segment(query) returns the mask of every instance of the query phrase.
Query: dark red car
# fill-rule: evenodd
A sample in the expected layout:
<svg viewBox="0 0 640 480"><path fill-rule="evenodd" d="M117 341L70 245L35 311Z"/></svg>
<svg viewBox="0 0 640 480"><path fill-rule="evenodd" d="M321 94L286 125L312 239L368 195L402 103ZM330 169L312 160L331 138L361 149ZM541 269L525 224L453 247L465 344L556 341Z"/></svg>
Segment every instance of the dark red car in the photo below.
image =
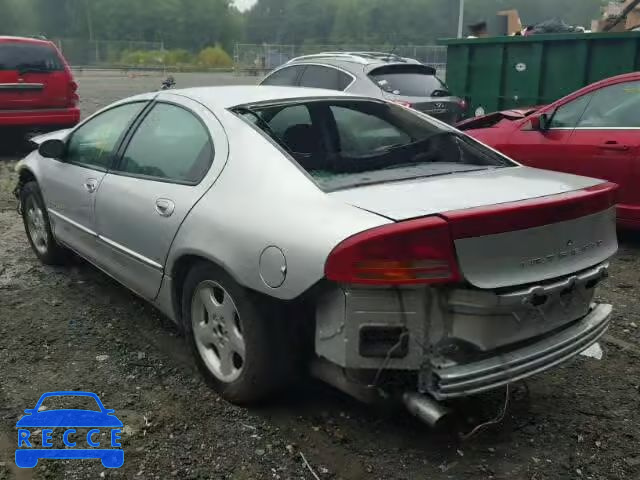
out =
<svg viewBox="0 0 640 480"><path fill-rule="evenodd" d="M54 43L45 40L30 38L0 36L0 134L17 129L24 132L39 132L60 129L76 125L81 117L78 105L77 85L68 64Z"/></svg>
<svg viewBox="0 0 640 480"><path fill-rule="evenodd" d="M548 106L499 112L467 120L459 124L458 128L484 143L493 147L525 165L609 180L620 185L617 213L619 226L640 229L640 73L636 72L607 79L593 84L563 98Z"/></svg>

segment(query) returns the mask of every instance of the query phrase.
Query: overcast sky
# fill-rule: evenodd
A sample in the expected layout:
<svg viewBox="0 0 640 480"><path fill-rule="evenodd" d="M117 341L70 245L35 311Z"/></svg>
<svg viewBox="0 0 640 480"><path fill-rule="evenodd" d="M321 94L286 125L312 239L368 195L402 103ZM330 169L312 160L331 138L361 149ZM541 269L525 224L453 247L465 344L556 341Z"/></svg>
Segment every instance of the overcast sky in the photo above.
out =
<svg viewBox="0 0 640 480"><path fill-rule="evenodd" d="M256 1L257 0L234 0L235 5L241 10L246 10L246 9L251 7Z"/></svg>

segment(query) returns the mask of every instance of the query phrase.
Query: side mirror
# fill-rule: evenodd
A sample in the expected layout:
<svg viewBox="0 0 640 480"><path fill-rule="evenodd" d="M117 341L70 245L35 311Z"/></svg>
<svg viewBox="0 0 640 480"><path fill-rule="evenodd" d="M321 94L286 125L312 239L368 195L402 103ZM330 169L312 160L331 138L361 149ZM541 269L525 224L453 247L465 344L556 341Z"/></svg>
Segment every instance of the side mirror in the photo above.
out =
<svg viewBox="0 0 640 480"><path fill-rule="evenodd" d="M541 124L540 117L536 117L538 116L531 118L529 122L531 126L531 130L538 131L542 130L541 129Z"/></svg>
<svg viewBox="0 0 640 480"><path fill-rule="evenodd" d="M23 411L27 414L32 414L34 413L34 409L26 409Z"/></svg>
<svg viewBox="0 0 640 480"><path fill-rule="evenodd" d="M531 117L531 124L532 130L543 132L545 132L550 129L551 120L553 116L545 113L538 116Z"/></svg>
<svg viewBox="0 0 640 480"><path fill-rule="evenodd" d="M541 131L545 131L549 130L551 123L552 116L549 115L545 113L546 114L541 114L539 117L539 128Z"/></svg>
<svg viewBox="0 0 640 480"><path fill-rule="evenodd" d="M66 148L66 144L62 140L56 139L49 139L40 144L38 151L41 156L46 158L59 159L63 156Z"/></svg>

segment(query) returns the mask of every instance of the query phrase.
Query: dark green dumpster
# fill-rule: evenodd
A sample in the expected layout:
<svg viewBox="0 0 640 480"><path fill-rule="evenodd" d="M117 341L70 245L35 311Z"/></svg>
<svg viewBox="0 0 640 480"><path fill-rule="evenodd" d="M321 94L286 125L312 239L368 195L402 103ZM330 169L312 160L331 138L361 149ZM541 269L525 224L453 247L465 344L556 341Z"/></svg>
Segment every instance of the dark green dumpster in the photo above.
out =
<svg viewBox="0 0 640 480"><path fill-rule="evenodd" d="M496 37L473 39L446 39L438 42L447 46L447 82L454 95L468 98L471 104L469 116L517 107L547 104L595 81L640 69L640 32L621 33L553 34L522 37Z"/></svg>

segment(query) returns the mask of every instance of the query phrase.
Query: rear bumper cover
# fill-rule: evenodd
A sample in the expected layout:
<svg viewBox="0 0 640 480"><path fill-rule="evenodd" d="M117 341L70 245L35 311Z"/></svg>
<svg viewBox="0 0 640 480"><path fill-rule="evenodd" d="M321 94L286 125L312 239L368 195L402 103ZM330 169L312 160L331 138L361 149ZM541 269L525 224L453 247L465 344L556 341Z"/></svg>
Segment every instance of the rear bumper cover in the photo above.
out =
<svg viewBox="0 0 640 480"><path fill-rule="evenodd" d="M74 108L54 109L20 110L4 110L0 109L0 127L67 127L74 126L80 121L80 112L79 108L73 107Z"/></svg>
<svg viewBox="0 0 640 480"><path fill-rule="evenodd" d="M539 373L565 362L596 342L608 329L612 309L611 305L601 304L594 307L589 314L559 332L520 349L514 350L479 362L433 369L422 384L420 389L433 395L436 399L441 400L471 395L494 389Z"/></svg>

